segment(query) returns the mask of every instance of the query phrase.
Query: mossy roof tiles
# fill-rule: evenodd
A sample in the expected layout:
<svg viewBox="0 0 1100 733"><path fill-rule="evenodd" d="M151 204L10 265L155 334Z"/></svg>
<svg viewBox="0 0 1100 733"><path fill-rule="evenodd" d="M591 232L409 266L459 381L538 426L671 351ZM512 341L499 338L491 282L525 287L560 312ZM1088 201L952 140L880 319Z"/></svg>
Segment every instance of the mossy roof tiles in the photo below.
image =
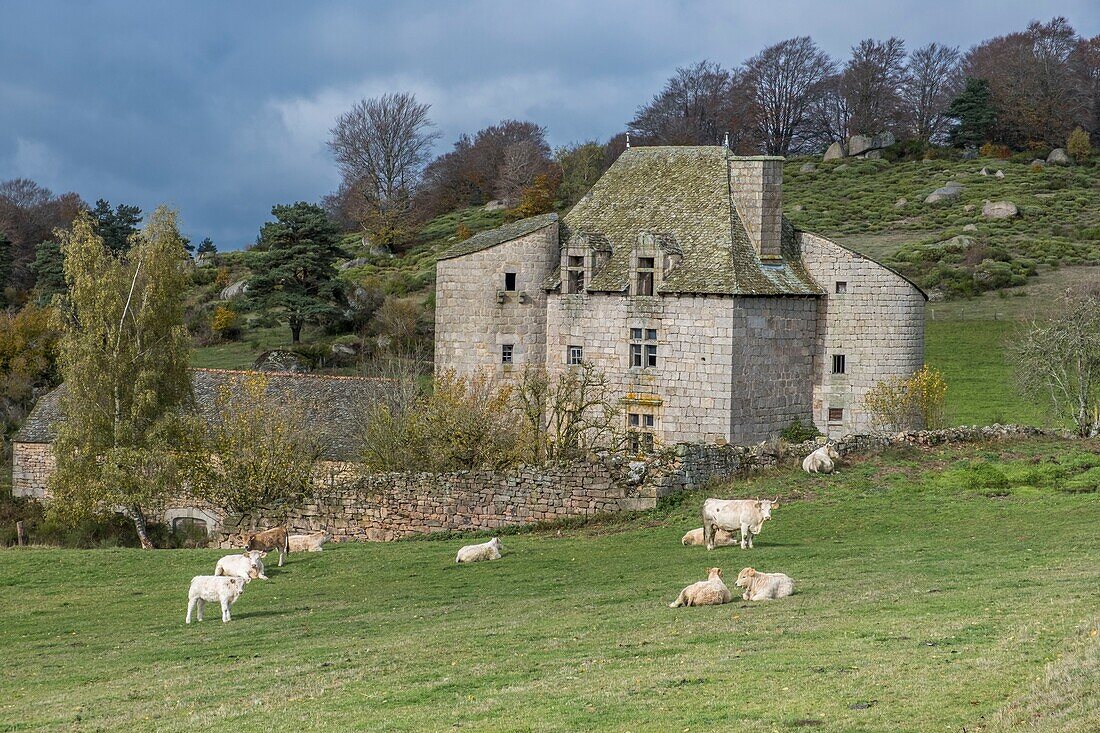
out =
<svg viewBox="0 0 1100 733"><path fill-rule="evenodd" d="M558 221L558 214L550 213L524 219L509 223L495 229L484 231L456 244L445 251L439 256L439 260L451 259L487 249L531 233Z"/></svg>

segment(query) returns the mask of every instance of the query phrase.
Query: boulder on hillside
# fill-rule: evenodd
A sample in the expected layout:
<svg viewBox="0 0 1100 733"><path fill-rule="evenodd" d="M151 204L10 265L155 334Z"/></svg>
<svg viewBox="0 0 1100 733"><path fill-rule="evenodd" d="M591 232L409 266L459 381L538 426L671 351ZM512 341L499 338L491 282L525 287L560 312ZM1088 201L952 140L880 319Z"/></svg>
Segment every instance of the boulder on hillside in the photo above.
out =
<svg viewBox="0 0 1100 733"><path fill-rule="evenodd" d="M285 372L304 373L310 371L310 365L307 359L298 353L284 349L275 349L262 353L253 364L253 369L264 372Z"/></svg>
<svg viewBox="0 0 1100 733"><path fill-rule="evenodd" d="M883 158L882 150L875 149L877 150L870 150L860 157L870 160L879 160Z"/></svg>
<svg viewBox="0 0 1100 733"><path fill-rule="evenodd" d="M994 174L996 178L1001 179L1005 177L1004 171L1002 170L997 170L995 174Z"/></svg>
<svg viewBox="0 0 1100 733"><path fill-rule="evenodd" d="M988 176L989 174L987 167L983 167L980 171L980 175L984 176Z"/></svg>
<svg viewBox="0 0 1100 733"><path fill-rule="evenodd" d="M1031 161L1030 165L1033 166L1046 167L1046 160L1036 158Z"/></svg>
<svg viewBox="0 0 1100 733"><path fill-rule="evenodd" d="M506 209L507 207L505 203L499 200L491 200L485 204L483 208L486 211L497 211Z"/></svg>
<svg viewBox="0 0 1100 733"><path fill-rule="evenodd" d="M962 153L962 159L967 160L973 160L978 159L979 155L979 150L976 148L970 147L964 149Z"/></svg>
<svg viewBox="0 0 1100 733"><path fill-rule="evenodd" d="M856 156L864 153L873 148L875 138L864 135L851 135L848 140L848 154L851 156Z"/></svg>
<svg viewBox="0 0 1100 733"><path fill-rule="evenodd" d="M897 200L894 205L894 209L900 209L905 207L909 203L906 198L902 197Z"/></svg>
<svg viewBox="0 0 1100 733"><path fill-rule="evenodd" d="M962 186L957 183L949 182L949 184L935 190L925 198L925 204L931 204L947 200L952 200L958 198L962 191Z"/></svg>
<svg viewBox="0 0 1100 733"><path fill-rule="evenodd" d="M839 142L834 142L827 149L823 156L823 161L827 161L844 158L846 155L843 145Z"/></svg>
<svg viewBox="0 0 1100 733"><path fill-rule="evenodd" d="M369 259L365 257L358 257L340 264L337 268L341 271L363 266L369 263Z"/></svg>
<svg viewBox="0 0 1100 733"><path fill-rule="evenodd" d="M1007 201L1003 201L995 202L985 201L982 209L982 213L985 218L994 219L1000 219L1013 218L1018 216L1018 208L1014 203Z"/></svg>
<svg viewBox="0 0 1100 733"><path fill-rule="evenodd" d="M963 231L973 232L978 230L976 225L972 223L963 226Z"/></svg>
<svg viewBox="0 0 1100 733"><path fill-rule="evenodd" d="M800 167L800 173L807 173L816 171L816 164L811 162L807 162Z"/></svg>
<svg viewBox="0 0 1100 733"><path fill-rule="evenodd" d="M1068 165L1072 163L1072 160L1065 149L1061 148L1056 148L1049 154L1046 160L1047 164L1064 165Z"/></svg>
<svg viewBox="0 0 1100 733"><path fill-rule="evenodd" d="M223 301L227 301L237 297L246 293L248 289L247 280L242 279L231 284L222 289L219 295L219 299Z"/></svg>
<svg viewBox="0 0 1100 733"><path fill-rule="evenodd" d="M849 169L850 167L847 163L843 163L839 165L833 170L837 171L841 171Z"/></svg>

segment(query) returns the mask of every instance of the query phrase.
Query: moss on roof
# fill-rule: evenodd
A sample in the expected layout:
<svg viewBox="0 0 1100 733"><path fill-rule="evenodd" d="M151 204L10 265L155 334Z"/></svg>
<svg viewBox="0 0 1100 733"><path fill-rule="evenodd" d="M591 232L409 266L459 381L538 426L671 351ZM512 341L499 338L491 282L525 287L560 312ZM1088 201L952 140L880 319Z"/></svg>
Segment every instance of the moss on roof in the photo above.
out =
<svg viewBox="0 0 1100 733"><path fill-rule="evenodd" d="M267 393L278 401L300 403L306 415L306 422L321 435L325 448L323 457L332 460L359 460L362 453L361 439L365 406L379 390L379 379L279 372L262 374L268 379ZM66 388L62 385L41 398L32 410L20 431L13 438L13 442L50 443L55 439L58 425L64 420L60 405ZM192 369L192 383L196 407L200 415L209 420L215 416L219 389L224 385L234 386L255 372L215 369Z"/></svg>
<svg viewBox="0 0 1100 733"><path fill-rule="evenodd" d="M627 290L631 255L641 234L651 234L663 251L682 254L682 262L667 274L657 292L747 295L815 295L823 292L804 269L796 236L785 219L781 261L774 265L762 264L732 204L728 168L729 151L720 146L707 147L644 147L628 149L563 219L563 242L572 236L603 237L612 243L612 259L592 278L589 291L620 292Z"/></svg>
<svg viewBox="0 0 1100 733"><path fill-rule="evenodd" d="M454 245L439 256L439 260L451 259L487 249L536 231L558 221L558 215L554 213L549 213L516 221L491 230L484 231Z"/></svg>

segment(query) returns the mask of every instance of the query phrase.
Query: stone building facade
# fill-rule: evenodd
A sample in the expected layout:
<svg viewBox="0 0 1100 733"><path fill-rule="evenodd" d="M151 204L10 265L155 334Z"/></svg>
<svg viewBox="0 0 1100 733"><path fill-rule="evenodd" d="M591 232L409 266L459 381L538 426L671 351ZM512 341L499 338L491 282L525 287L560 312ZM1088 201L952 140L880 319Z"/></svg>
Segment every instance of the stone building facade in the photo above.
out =
<svg viewBox="0 0 1100 733"><path fill-rule="evenodd" d="M794 421L812 422L827 435L840 436L864 429L869 421L860 407L864 393L882 379L909 375L923 364L924 292L896 272L821 237L795 230L782 216L782 158L738 157L722 147L650 147L628 149L573 209L560 219L551 213L474 236L444 254L437 269L436 368L468 373L486 370L513 379L526 363L545 367L554 374L582 362L592 364L610 380L621 403L627 428L667 444L696 441L742 444L768 439Z"/></svg>

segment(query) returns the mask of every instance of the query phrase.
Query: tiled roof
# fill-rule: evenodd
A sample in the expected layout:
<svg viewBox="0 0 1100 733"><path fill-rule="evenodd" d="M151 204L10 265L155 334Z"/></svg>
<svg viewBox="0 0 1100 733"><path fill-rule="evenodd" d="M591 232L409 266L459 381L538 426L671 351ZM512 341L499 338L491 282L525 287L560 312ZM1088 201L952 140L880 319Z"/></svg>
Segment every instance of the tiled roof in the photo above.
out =
<svg viewBox="0 0 1100 733"><path fill-rule="evenodd" d="M379 389L380 380L365 378L279 372L275 373L265 372L263 376L267 378L267 393L282 402L296 402L303 405L307 424L320 433L325 446L324 458L334 460L358 460L362 453L361 439L365 407ZM49 443L56 437L56 426L64 419L59 406L65 389L63 385L40 398L21 429L13 438L14 442ZM212 369L192 369L192 383L196 406L200 414L209 420L214 417L219 390L224 385L237 385L247 376L262 373L245 371Z"/></svg>
<svg viewBox="0 0 1100 733"><path fill-rule="evenodd" d="M491 230L484 231L456 244L441 254L438 259L442 260L454 258L484 250L525 235L550 225L558 220L558 215L554 213L549 213L516 221Z"/></svg>
<svg viewBox="0 0 1100 733"><path fill-rule="evenodd" d="M665 252L682 254L682 261L664 279L657 292L758 295L815 295L823 292L804 269L794 230L784 219L782 261L774 265L762 265L731 201L727 150L720 146L705 147L639 147L628 149L563 219L562 242L575 235L609 241L613 250L609 263L596 273L588 287L590 291L621 292L627 289L631 254L641 235L649 233ZM557 282L553 275L546 282Z"/></svg>

